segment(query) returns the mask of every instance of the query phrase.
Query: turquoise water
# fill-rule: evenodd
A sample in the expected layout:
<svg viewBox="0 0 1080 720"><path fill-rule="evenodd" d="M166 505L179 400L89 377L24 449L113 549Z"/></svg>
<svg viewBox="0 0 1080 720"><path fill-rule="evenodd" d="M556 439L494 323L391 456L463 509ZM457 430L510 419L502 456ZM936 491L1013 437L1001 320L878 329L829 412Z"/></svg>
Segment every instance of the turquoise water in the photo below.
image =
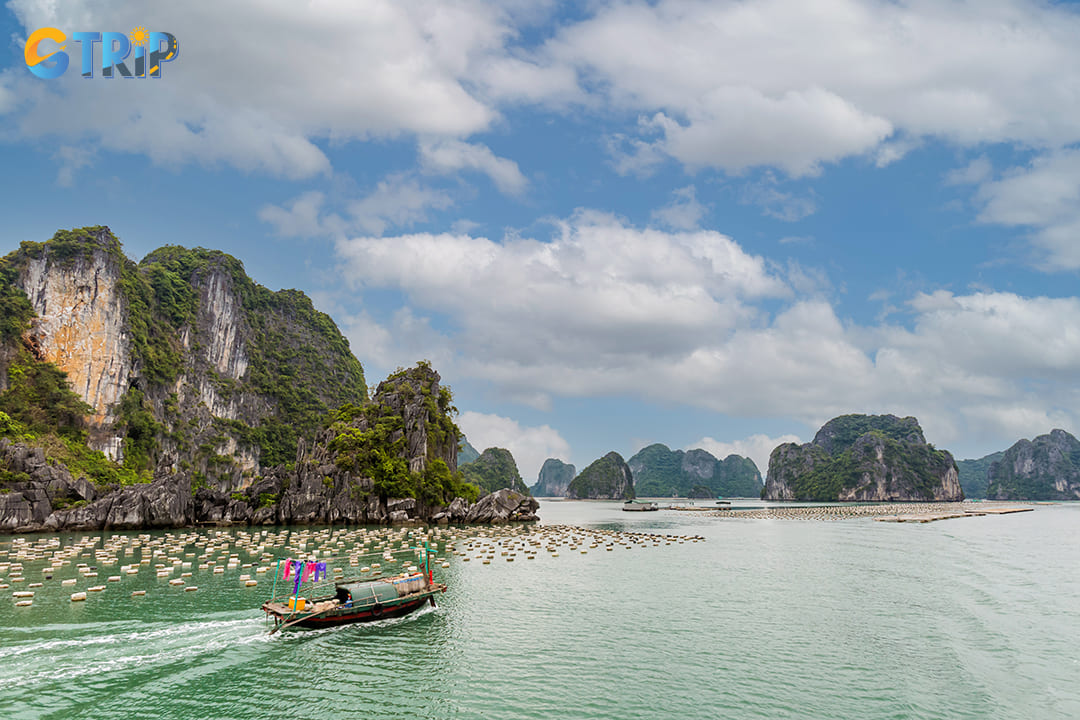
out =
<svg viewBox="0 0 1080 720"><path fill-rule="evenodd" d="M435 609L376 624L268 636L259 605L269 592L269 580L245 589L235 569L221 575L192 570L199 591L185 594L146 570L76 604L67 599L76 588L59 587L59 579L76 576L68 566L36 590L33 607L16 608L7 588L0 603L0 717L8 718L673 718L1080 718L1080 506L1041 506L1033 513L908 525L858 519L834 522L730 520L670 512L623 514L615 503L545 502L540 510L544 523L706 537L706 542L561 552L508 562L497 553L490 566L456 557L436 573L452 587ZM40 564L24 564L27 581L40 580ZM118 570L100 567L96 585ZM143 598L129 597L132 589L147 589Z"/></svg>

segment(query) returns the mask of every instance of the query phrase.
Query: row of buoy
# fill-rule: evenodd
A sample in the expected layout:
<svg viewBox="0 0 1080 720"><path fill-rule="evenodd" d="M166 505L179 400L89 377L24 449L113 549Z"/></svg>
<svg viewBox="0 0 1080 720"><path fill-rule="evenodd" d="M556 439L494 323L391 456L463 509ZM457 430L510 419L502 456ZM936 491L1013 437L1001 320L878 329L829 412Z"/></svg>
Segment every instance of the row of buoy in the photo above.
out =
<svg viewBox="0 0 1080 720"><path fill-rule="evenodd" d="M737 508L709 511L700 514L705 517L781 520L806 520L829 521L868 517L878 517L909 514L916 515L956 511L958 506L965 510L976 510L977 506L971 503L946 503L920 502L904 503L864 504L862 505L845 504L812 506L781 506L741 510Z"/></svg>
<svg viewBox="0 0 1080 720"><path fill-rule="evenodd" d="M0 550L0 575L7 573L12 581L21 582L28 562L47 562L43 572L48 578L74 563L79 576L89 579L97 577L98 567L116 565L123 558L119 575L108 575L107 583L121 582L124 576L138 575L140 568L152 565L156 576L190 592L198 589L184 583L199 569L219 576L231 570L246 570L238 578L245 588L259 585L252 575L275 571L277 560L288 557L300 559L334 559L351 567L353 574L381 577L383 564L399 560L399 554L428 544L442 556L458 556L463 563L478 560L490 565L496 553L508 563L520 557L533 561L541 551L557 559L561 550L585 554L596 548L611 552L618 548L650 547L703 541L701 536L679 536L583 528L574 526L511 525L489 527L427 527L291 529L251 531L228 530L169 532L159 536L141 535L86 536L66 546L57 538L41 538L32 543L20 538L9 552ZM336 565L331 571L335 581L344 578L344 569ZM62 585L76 585L78 578L62 579ZM72 601L84 600L86 592L72 594ZM367 557L378 557L382 562L360 563ZM96 565L77 561L93 556ZM444 569L452 566L445 558L438 563ZM177 569L183 570L180 578L170 578ZM132 592L133 597L145 595L145 589ZM105 586L94 586L87 591L100 591ZM408 565L416 560L405 559L401 564Z"/></svg>

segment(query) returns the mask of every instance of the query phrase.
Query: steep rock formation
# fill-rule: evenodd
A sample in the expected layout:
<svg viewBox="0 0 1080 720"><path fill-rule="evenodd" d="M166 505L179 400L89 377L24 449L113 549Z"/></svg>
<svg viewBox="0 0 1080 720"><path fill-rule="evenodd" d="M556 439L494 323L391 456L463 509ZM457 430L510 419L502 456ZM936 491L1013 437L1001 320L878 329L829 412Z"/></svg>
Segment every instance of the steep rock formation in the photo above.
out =
<svg viewBox="0 0 1080 720"><path fill-rule="evenodd" d="M819 430L813 442L801 446L791 443L780 445L771 453L768 473L762 498L774 500L856 501L958 501L963 499L956 466L951 454L927 444L917 420L911 417L848 415L833 419Z"/></svg>
<svg viewBox="0 0 1080 720"><path fill-rule="evenodd" d="M628 465L618 453L611 452L587 466L571 483L566 490L566 497L573 499L618 499L629 500L635 498L635 492L633 475Z"/></svg>
<svg viewBox="0 0 1080 720"><path fill-rule="evenodd" d="M524 484L514 459L510 451L502 448L486 448L476 460L460 467L465 480L478 486L483 493L491 493L506 488L524 495L529 495L529 490Z"/></svg>
<svg viewBox="0 0 1080 720"><path fill-rule="evenodd" d="M111 427L112 411L129 387L133 369L129 335L125 328L126 304L119 290L121 263L104 231L88 234L86 252L54 262L47 252L35 257L29 257L19 278L19 285L25 292L36 315L29 334L41 357L65 371L72 388L93 408L91 446L114 458L119 457L121 438Z"/></svg>
<svg viewBox="0 0 1080 720"><path fill-rule="evenodd" d="M534 496L545 497L563 497L570 483L575 476L576 472L574 465L565 463L555 458L549 458L544 463L538 475L537 482L529 489Z"/></svg>
<svg viewBox="0 0 1080 720"><path fill-rule="evenodd" d="M996 461L1000 460L1004 455L1004 450L976 459L957 460L957 464L959 475L959 479L965 498L970 499L983 499L988 497L987 492L989 481L989 473L991 465Z"/></svg>
<svg viewBox="0 0 1080 720"><path fill-rule="evenodd" d="M1005 451L1001 458L991 463L988 473L987 498L1003 500L1080 500L1080 440L1062 429L1054 429L1049 434L1038 436L1032 440L1022 439Z"/></svg>
<svg viewBox="0 0 1080 720"><path fill-rule="evenodd" d="M28 299L32 317L22 340L38 361L51 362L65 372L74 391L91 406L87 443L142 477L189 472L195 485L230 491L244 488L270 466L293 461L299 437L312 438L330 409L367 399L362 368L331 319L315 310L304 294L290 289L273 293L248 279L239 260L217 251L169 246L150 253L137 265L124 256L120 243L105 226L61 231L46 243L26 243L1 261L0 274ZM0 356L2 378L18 354L6 332ZM8 298L0 297L5 326L15 324Z"/></svg>
<svg viewBox="0 0 1080 720"><path fill-rule="evenodd" d="M0 532L169 528L204 523L269 525L282 524L500 523L535 520L538 503L526 494L509 489L497 490L470 504L460 495L479 492L456 478L449 468L456 465L457 430L449 418L449 393L439 386L439 374L423 362L415 368L398 372L379 386L372 400L361 408L347 406L338 412L338 419L310 445L301 439L292 469L276 467L240 491L228 492L194 484L189 473L166 474L149 483L97 489L83 478L74 479L66 469L49 464L42 449L0 438L0 517Z"/></svg>
<svg viewBox="0 0 1080 720"><path fill-rule="evenodd" d="M458 449L458 462L459 466L473 462L479 457L480 452L474 448L468 440L463 436L459 442Z"/></svg>
<svg viewBox="0 0 1080 720"><path fill-rule="evenodd" d="M703 449L673 450L660 443L647 446L631 457L628 463L633 474L636 494L641 497L667 497L674 496L687 497L694 487L703 486L709 489L710 497L759 497L762 488L761 475L752 460L733 454L721 461Z"/></svg>

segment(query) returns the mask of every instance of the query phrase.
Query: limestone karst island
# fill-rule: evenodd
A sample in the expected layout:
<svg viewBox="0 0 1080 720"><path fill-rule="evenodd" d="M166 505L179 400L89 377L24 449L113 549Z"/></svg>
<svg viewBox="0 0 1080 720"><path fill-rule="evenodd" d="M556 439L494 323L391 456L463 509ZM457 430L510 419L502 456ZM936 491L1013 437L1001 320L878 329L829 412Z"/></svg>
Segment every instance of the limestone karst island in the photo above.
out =
<svg viewBox="0 0 1080 720"><path fill-rule="evenodd" d="M850 0L365 0L314 2L12 0L0 3L0 557L0 720L1073 720L1080 717L1080 533L1080 1Z"/></svg>

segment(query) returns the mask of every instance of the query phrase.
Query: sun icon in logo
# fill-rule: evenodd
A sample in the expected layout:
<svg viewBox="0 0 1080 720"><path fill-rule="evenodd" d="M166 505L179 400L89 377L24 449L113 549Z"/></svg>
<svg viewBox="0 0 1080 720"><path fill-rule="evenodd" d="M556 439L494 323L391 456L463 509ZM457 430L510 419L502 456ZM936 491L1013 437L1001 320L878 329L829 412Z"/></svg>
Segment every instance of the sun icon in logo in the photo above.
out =
<svg viewBox="0 0 1080 720"><path fill-rule="evenodd" d="M133 46L146 46L149 40L149 35L143 26L136 26L129 34L129 38Z"/></svg>

